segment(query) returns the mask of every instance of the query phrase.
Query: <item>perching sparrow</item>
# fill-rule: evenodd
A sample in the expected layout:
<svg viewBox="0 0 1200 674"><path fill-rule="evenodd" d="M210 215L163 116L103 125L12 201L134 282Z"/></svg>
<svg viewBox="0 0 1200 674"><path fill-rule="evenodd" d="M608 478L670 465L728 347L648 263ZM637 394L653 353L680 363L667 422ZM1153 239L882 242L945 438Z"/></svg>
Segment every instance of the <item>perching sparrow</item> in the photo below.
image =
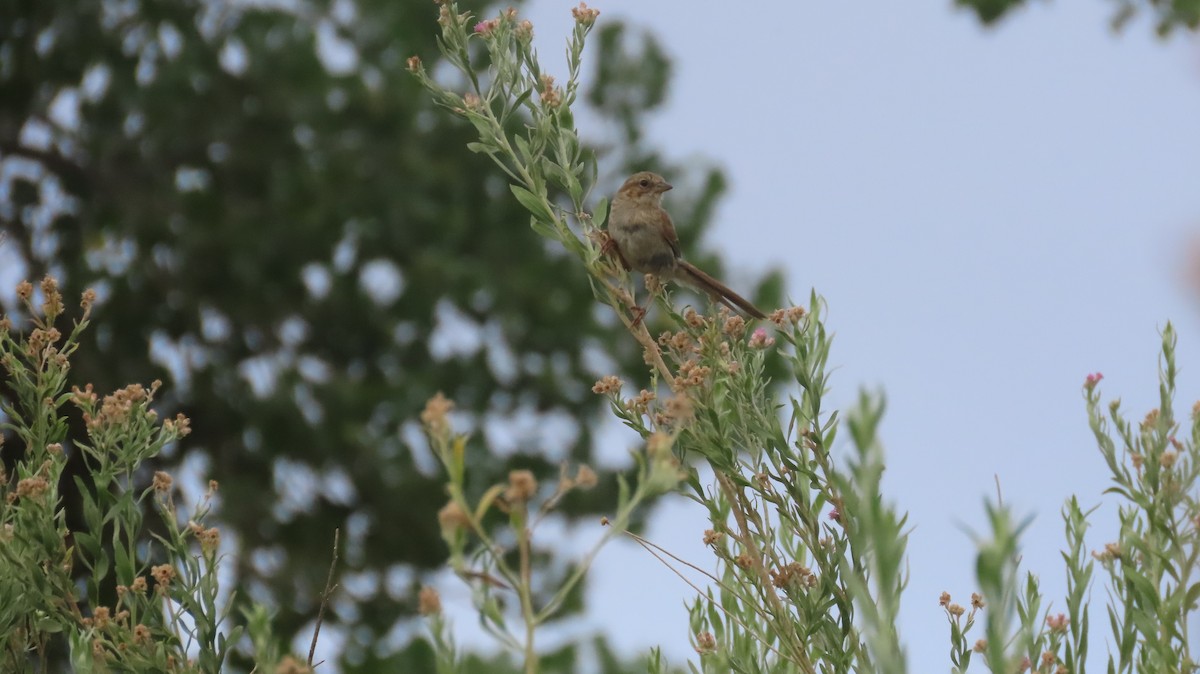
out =
<svg viewBox="0 0 1200 674"><path fill-rule="evenodd" d="M655 275L663 281L676 280L701 290L727 305L734 305L754 318L763 319L766 315L747 300L716 279L684 260L673 222L661 205L663 194L674 187L657 174L645 170L629 177L613 199L608 222L609 235L624 268Z"/></svg>

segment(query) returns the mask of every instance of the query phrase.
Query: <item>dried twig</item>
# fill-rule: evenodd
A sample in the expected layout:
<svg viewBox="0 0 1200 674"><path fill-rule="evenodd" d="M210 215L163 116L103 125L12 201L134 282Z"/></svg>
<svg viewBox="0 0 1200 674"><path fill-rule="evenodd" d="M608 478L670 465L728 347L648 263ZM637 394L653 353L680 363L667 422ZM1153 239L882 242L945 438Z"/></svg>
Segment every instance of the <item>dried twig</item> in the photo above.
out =
<svg viewBox="0 0 1200 674"><path fill-rule="evenodd" d="M332 582L337 563L340 529L335 529L332 558L325 588L323 592L316 623L307 659L307 664L310 670L313 666L313 659L323 619L331 594L338 586Z"/></svg>

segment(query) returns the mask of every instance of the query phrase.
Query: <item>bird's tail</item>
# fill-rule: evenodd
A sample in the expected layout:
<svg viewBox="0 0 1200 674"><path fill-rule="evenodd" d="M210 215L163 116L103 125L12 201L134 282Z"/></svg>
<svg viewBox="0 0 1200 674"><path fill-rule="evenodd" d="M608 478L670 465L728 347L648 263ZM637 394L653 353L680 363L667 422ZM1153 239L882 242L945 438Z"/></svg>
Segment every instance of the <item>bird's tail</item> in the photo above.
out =
<svg viewBox="0 0 1200 674"><path fill-rule="evenodd" d="M767 316L750 302L708 274L688 262L681 260L677 260L678 269L683 272L686 277L686 281L699 288L727 305L731 303L751 317L764 320Z"/></svg>

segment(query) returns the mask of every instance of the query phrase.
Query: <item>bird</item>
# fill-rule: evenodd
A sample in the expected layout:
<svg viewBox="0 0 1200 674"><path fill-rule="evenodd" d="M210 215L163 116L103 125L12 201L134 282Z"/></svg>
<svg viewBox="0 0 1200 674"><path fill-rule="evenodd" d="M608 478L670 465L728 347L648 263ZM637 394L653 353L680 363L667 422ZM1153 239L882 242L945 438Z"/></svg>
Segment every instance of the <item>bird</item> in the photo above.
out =
<svg viewBox="0 0 1200 674"><path fill-rule="evenodd" d="M661 176L648 170L632 174L625 182L612 199L607 228L611 250L615 252L623 268L653 275L664 281L674 280L703 291L715 300L757 319L766 319L765 314L750 302L710 275L683 259L679 240L671 218L662 205L663 195L674 187ZM644 315L646 310L637 306L635 325Z"/></svg>

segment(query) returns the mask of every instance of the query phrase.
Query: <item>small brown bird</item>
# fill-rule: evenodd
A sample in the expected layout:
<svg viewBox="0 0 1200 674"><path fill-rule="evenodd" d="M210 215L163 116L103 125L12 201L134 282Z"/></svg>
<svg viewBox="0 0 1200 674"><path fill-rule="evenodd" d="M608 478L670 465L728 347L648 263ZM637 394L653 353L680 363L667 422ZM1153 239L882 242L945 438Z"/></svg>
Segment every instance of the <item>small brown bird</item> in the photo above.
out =
<svg viewBox="0 0 1200 674"><path fill-rule="evenodd" d="M657 174L644 171L633 174L627 179L612 201L608 224L610 239L624 268L657 275L663 281L676 280L701 290L732 308L736 308L755 318L763 319L766 315L747 300L716 279L684 260L673 222L661 205L663 194L674 187Z"/></svg>

